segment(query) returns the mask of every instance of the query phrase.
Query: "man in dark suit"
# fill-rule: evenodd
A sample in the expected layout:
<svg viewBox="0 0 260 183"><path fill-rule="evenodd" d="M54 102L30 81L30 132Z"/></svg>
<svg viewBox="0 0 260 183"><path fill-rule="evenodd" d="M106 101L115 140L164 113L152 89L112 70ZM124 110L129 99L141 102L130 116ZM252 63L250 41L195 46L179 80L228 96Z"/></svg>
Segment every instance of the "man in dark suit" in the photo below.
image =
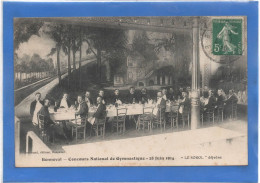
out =
<svg viewBox="0 0 260 183"><path fill-rule="evenodd" d="M40 115L44 116L44 124L40 124L39 126L41 127L42 125L45 129L44 130L51 128L49 127L55 124L51 119L50 116L48 108L50 105L50 103L48 99L45 99L44 102L44 104L38 113L38 115Z"/></svg>
<svg viewBox="0 0 260 183"><path fill-rule="evenodd" d="M104 90L99 90L98 97L96 98L101 97L102 99L102 103L104 104L108 103L107 102L104 95Z"/></svg>
<svg viewBox="0 0 260 183"><path fill-rule="evenodd" d="M52 135L53 131L55 136L56 134L62 136L67 140L67 137L62 127L56 124L51 120L48 108L50 105L50 101L47 99L45 99L44 102L44 104L40 110L37 115L42 116L43 116L44 122L44 124L39 124L40 129L44 131L52 138L51 133Z"/></svg>
<svg viewBox="0 0 260 183"><path fill-rule="evenodd" d="M224 106L225 112L225 114L228 115L226 116L230 118L232 114L232 105L237 103L238 101L238 99L235 95L233 90L229 90L229 94L226 101L224 102L225 108Z"/></svg>
<svg viewBox="0 0 260 183"><path fill-rule="evenodd" d="M88 107L85 101L84 101L82 96L80 94L77 98L77 100L78 104L77 109L75 114L80 116L82 118L86 118L88 114Z"/></svg>
<svg viewBox="0 0 260 183"><path fill-rule="evenodd" d="M172 87L169 88L168 97L167 96L168 100L173 101L174 99L174 91Z"/></svg>
<svg viewBox="0 0 260 183"><path fill-rule="evenodd" d="M37 114L41 108L43 104L43 101L41 101L41 95L38 91L35 95L35 100L31 103L30 108L30 113L32 117L32 122L33 126L38 127L38 123Z"/></svg>
<svg viewBox="0 0 260 183"><path fill-rule="evenodd" d="M216 106L223 106L225 98L224 97L222 94L222 93L221 89L218 89L217 94L216 102Z"/></svg>
<svg viewBox="0 0 260 183"><path fill-rule="evenodd" d="M210 110L211 108L215 107L216 101L214 94L212 90L209 90L208 93L209 95L208 102L209 103L205 104L204 109L206 111Z"/></svg>
<svg viewBox="0 0 260 183"><path fill-rule="evenodd" d="M142 104L147 103L148 103L148 101L150 98L148 94L147 93L147 89L146 88L142 88L140 97L141 101Z"/></svg>
<svg viewBox="0 0 260 183"><path fill-rule="evenodd" d="M137 94L135 92L135 88L134 87L130 87L129 93L127 97L127 102L131 104L136 103L140 102L139 101Z"/></svg>
<svg viewBox="0 0 260 183"><path fill-rule="evenodd" d="M93 115L93 116L96 120L94 121L97 122L100 120L104 120L104 119L106 115L106 106L103 104L102 99L101 97L97 97L97 102L98 106L96 111Z"/></svg>
<svg viewBox="0 0 260 183"><path fill-rule="evenodd" d="M112 100L111 98L111 104L118 104L116 105L121 104L122 104L122 100L120 96L119 89L115 89L114 92L114 94L112 98L111 96Z"/></svg>
<svg viewBox="0 0 260 183"><path fill-rule="evenodd" d="M229 94L227 100L225 101L226 105L228 105L233 103L237 103L238 101L237 97L235 95L233 90L229 90Z"/></svg>
<svg viewBox="0 0 260 183"><path fill-rule="evenodd" d="M182 92L182 96L183 98L181 102L179 104L179 113L185 113L189 112L190 108L190 100L189 100L187 92Z"/></svg>
<svg viewBox="0 0 260 183"><path fill-rule="evenodd" d="M182 101L183 97L182 92L184 91L183 88L179 88L178 92L177 93L176 99L181 99Z"/></svg>
<svg viewBox="0 0 260 183"><path fill-rule="evenodd" d="M30 109L30 113L32 117L33 116L37 102L41 103L43 106L43 101L41 99L41 93L37 92L36 94L35 92L35 99L32 103L31 101Z"/></svg>
<svg viewBox="0 0 260 183"><path fill-rule="evenodd" d="M91 97L91 93L88 91L86 91L85 96L85 101L88 106L89 109L92 104L93 106L93 101Z"/></svg>

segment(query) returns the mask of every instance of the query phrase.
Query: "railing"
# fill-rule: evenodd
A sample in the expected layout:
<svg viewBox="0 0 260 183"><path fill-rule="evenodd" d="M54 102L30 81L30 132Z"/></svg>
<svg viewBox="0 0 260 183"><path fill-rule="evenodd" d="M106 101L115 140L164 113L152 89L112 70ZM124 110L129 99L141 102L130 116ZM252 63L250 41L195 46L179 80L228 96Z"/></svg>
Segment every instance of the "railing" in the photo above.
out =
<svg viewBox="0 0 260 183"><path fill-rule="evenodd" d="M30 131L27 133L26 140L26 153L31 154L31 153L40 152L42 151L49 152L51 151L49 147L32 131Z"/></svg>
<svg viewBox="0 0 260 183"><path fill-rule="evenodd" d="M16 117L15 118L15 154L17 158L17 154L18 156L20 152L20 119Z"/></svg>
<svg viewBox="0 0 260 183"><path fill-rule="evenodd" d="M44 151L51 151L49 147L32 131L30 131L27 133L26 140L26 153L30 153ZM21 122L20 119L15 116L15 156L18 157L20 153L20 126Z"/></svg>

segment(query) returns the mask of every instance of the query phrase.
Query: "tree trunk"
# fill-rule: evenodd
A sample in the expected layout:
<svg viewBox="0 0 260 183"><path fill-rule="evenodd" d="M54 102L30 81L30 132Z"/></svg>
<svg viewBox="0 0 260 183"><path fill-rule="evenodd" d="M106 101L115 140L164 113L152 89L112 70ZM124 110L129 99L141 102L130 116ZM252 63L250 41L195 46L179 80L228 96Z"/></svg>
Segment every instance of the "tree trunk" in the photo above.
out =
<svg viewBox="0 0 260 183"><path fill-rule="evenodd" d="M73 52L73 71L77 70L76 69L76 65L75 56L76 52L74 50Z"/></svg>
<svg viewBox="0 0 260 183"><path fill-rule="evenodd" d="M97 72L99 81L101 81L102 74L101 71L102 73L101 68L101 49L97 49Z"/></svg>
<svg viewBox="0 0 260 183"><path fill-rule="evenodd" d="M80 32L80 41L79 56L79 87L81 90L81 81L82 83L81 78L81 66L82 52L82 46L81 33L81 29Z"/></svg>
<svg viewBox="0 0 260 183"><path fill-rule="evenodd" d="M68 46L68 88L70 88L70 84L71 74L71 69L70 56L71 52L70 54L71 50L70 46Z"/></svg>
<svg viewBox="0 0 260 183"><path fill-rule="evenodd" d="M74 50L75 48L75 39L73 39L73 51L72 49L73 57L73 71L77 70L76 69L76 64L75 57L76 51Z"/></svg>
<svg viewBox="0 0 260 183"><path fill-rule="evenodd" d="M105 61L106 69L106 79L107 81L111 81L111 69L110 65L109 60L107 60Z"/></svg>
<svg viewBox="0 0 260 183"><path fill-rule="evenodd" d="M60 47L58 46L56 46L57 52L57 72L59 84L61 84L61 78L60 63Z"/></svg>

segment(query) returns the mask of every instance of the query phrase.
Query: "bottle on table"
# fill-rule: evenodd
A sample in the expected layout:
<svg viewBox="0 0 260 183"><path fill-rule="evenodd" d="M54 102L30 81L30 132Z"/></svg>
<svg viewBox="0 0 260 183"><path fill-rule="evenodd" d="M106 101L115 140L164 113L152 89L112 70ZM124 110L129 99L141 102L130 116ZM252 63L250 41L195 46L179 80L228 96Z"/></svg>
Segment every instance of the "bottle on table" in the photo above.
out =
<svg viewBox="0 0 260 183"><path fill-rule="evenodd" d="M55 100L54 112L57 112L58 106L58 102L56 101Z"/></svg>

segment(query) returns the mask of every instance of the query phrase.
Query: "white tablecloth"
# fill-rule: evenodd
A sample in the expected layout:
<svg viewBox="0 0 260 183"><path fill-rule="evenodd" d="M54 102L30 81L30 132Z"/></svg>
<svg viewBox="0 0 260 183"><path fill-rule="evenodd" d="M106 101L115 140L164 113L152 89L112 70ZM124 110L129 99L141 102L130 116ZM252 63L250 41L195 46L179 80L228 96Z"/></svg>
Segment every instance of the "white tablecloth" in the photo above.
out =
<svg viewBox="0 0 260 183"><path fill-rule="evenodd" d="M127 105L122 105L117 107L110 105L106 106L107 112L107 117L113 117L117 116L117 109L126 108L127 108L127 115L131 116L132 115L138 115L143 114L143 108L146 107L153 107L154 109L155 105L153 104L149 105L135 104L125 104ZM71 120L75 119L75 110L71 109L65 110L67 109L58 109L57 113L52 110L50 110L50 116L53 121ZM173 108L177 108L179 107L175 104L173 104L167 103L166 108L166 112L170 112L171 107L174 106L176 106ZM89 112L88 116L91 117L95 113L96 109L96 107L91 107L90 109L89 107Z"/></svg>

